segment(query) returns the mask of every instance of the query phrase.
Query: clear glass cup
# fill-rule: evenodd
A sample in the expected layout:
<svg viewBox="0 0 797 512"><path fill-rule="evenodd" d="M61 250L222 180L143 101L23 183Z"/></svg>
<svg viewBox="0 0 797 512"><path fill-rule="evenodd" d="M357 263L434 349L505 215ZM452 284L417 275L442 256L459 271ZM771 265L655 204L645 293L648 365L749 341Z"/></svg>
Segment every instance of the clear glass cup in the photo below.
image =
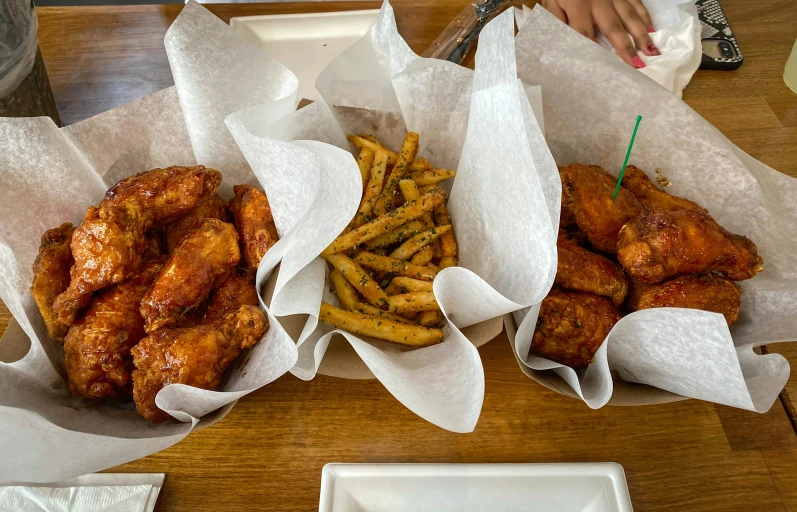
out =
<svg viewBox="0 0 797 512"><path fill-rule="evenodd" d="M783 78L786 84L793 92L797 93L797 41L796 41L789 58L786 64Z"/></svg>

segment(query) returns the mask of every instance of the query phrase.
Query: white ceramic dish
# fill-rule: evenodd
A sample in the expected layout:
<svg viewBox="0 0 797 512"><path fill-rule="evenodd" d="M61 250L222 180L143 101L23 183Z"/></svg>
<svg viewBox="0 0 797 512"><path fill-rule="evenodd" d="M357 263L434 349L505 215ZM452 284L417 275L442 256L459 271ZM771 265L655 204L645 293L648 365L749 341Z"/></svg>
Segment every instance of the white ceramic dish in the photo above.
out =
<svg viewBox="0 0 797 512"><path fill-rule="evenodd" d="M632 507L622 466L615 463L509 464L333 464L323 466L319 512L478 511L503 512L508 511L543 512L632 512Z"/></svg>
<svg viewBox="0 0 797 512"><path fill-rule="evenodd" d="M299 99L316 99L315 82L320 72L338 55L368 32L376 19L379 10L360 10L339 12L235 17L230 20L231 27L238 32L248 41L263 50L266 54L287 66L299 79Z"/></svg>

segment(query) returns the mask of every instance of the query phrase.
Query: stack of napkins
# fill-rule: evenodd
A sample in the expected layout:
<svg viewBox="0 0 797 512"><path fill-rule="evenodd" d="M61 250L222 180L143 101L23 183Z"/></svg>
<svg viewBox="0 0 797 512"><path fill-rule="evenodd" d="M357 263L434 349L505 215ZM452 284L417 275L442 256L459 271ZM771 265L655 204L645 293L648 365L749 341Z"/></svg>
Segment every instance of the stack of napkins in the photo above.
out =
<svg viewBox="0 0 797 512"><path fill-rule="evenodd" d="M91 474L60 482L45 484L12 483L0 485L0 510L11 510L18 512L152 512L159 493L164 481L165 474Z"/></svg>

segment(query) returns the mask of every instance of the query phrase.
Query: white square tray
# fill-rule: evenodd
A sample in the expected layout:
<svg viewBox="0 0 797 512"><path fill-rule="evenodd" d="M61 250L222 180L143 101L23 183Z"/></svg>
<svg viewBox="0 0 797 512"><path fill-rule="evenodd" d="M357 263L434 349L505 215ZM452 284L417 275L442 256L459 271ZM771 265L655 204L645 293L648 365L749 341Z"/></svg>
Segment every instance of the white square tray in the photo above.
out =
<svg viewBox="0 0 797 512"><path fill-rule="evenodd" d="M323 466L319 512L467 511L582 512L632 512L632 507L622 466L612 463L509 464L332 464Z"/></svg>
<svg viewBox="0 0 797 512"><path fill-rule="evenodd" d="M315 82L321 71L337 56L368 32L376 19L379 10L360 10L339 12L235 17L230 20L231 27L238 32L248 41L263 50L266 54L287 66L299 79L299 100L306 98L312 100L316 99Z"/></svg>

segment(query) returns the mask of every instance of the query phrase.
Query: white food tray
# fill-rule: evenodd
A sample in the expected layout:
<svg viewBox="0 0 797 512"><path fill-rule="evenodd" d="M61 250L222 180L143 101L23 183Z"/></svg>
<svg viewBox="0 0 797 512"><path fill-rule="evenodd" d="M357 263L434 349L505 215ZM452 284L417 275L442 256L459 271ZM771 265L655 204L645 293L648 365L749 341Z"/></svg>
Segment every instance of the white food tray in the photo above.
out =
<svg viewBox="0 0 797 512"><path fill-rule="evenodd" d="M507 464L333 464L323 467L319 512L473 511L503 512L508 511L541 512L632 512L632 507L622 466L615 463Z"/></svg>
<svg viewBox="0 0 797 512"><path fill-rule="evenodd" d="M306 98L312 100L316 99L315 82L321 71L337 56L368 32L375 21L379 10L359 10L338 12L235 17L230 20L231 27L238 32L248 41L258 47L268 55L284 64L298 77L299 83L298 99Z"/></svg>

